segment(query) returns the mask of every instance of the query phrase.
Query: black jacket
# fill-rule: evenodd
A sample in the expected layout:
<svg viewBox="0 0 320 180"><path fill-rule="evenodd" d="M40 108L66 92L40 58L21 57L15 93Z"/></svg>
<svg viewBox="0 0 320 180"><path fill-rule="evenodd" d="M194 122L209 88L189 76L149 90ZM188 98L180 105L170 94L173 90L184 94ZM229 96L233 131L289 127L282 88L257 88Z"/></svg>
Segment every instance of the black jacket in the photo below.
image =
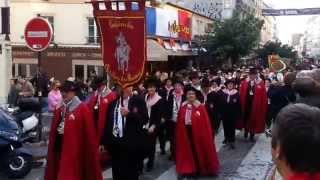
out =
<svg viewBox="0 0 320 180"><path fill-rule="evenodd" d="M155 125L155 126L156 131L159 127L161 123L161 120L164 116L164 107L165 103L164 99L161 98L160 100L151 107L151 111L149 119L149 127L152 127L150 126Z"/></svg>
<svg viewBox="0 0 320 180"><path fill-rule="evenodd" d="M221 110L221 116L223 120L233 120L235 121L240 119L241 117L241 110L240 97L239 92L236 93L232 95L230 95L228 103L228 94L222 92Z"/></svg>
<svg viewBox="0 0 320 180"><path fill-rule="evenodd" d="M164 112L164 116L166 120L172 120L173 109L174 105L174 96L173 91L172 91L169 96L168 99L165 104L164 109L163 107ZM182 95L182 98L181 103L182 103L186 100L186 96L184 95Z"/></svg>
<svg viewBox="0 0 320 180"><path fill-rule="evenodd" d="M112 156L115 150L120 147L128 150L129 151L134 153L142 150L145 142L144 139L143 125L147 122L147 110L146 105L143 98L136 96L132 96L129 101L128 108L130 112L126 118L126 123L122 133L124 133L122 138L118 138L114 137L113 133L114 119L114 112L116 105L119 100L119 98L109 105L107 116L107 121L105 130L104 135L102 139L102 144L104 144Z"/></svg>
<svg viewBox="0 0 320 180"><path fill-rule="evenodd" d="M277 86L271 85L267 93L269 100L270 98L270 103L269 107L271 111L277 114L281 109L290 103L294 103L296 101L296 97L295 93L291 87L287 86Z"/></svg>
<svg viewBox="0 0 320 180"><path fill-rule="evenodd" d="M220 114L221 105L222 97L223 94L222 90L218 90L220 91L214 91L210 92L207 96L207 100L205 104L210 118L213 119L215 118L219 118Z"/></svg>

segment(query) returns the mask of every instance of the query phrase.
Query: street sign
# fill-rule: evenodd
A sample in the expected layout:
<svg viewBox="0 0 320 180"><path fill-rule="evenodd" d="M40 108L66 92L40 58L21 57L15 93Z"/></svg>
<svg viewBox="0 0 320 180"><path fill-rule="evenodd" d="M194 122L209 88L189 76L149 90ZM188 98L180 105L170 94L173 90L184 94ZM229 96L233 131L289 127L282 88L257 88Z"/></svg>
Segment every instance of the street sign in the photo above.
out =
<svg viewBox="0 0 320 180"><path fill-rule="evenodd" d="M45 19L40 17L36 17L28 22L25 28L25 30L24 35L27 46L33 51L39 52L43 51L49 46L52 39L53 33L52 28L49 22Z"/></svg>
<svg viewBox="0 0 320 180"><path fill-rule="evenodd" d="M263 9L262 11L262 15L265 16L288 16L305 15L315 15L320 14L320 8L307 8L303 9Z"/></svg>

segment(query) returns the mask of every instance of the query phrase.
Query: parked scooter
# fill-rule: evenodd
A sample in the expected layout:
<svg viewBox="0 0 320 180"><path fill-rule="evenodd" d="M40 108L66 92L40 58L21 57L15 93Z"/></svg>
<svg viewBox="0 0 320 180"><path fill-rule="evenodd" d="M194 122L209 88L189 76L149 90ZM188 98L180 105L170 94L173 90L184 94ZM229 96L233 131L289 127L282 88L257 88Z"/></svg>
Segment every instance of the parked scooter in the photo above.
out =
<svg viewBox="0 0 320 180"><path fill-rule="evenodd" d="M41 135L42 127L40 122L36 114L39 114L41 110L41 106L39 102L36 100L31 98L29 99L25 99L19 102L18 106L17 108L9 109L8 107L8 110L15 119L15 120L21 128L22 130L22 141L25 142L36 142L41 140Z"/></svg>
<svg viewBox="0 0 320 180"><path fill-rule="evenodd" d="M0 160L1 158L0 165L0 170L4 171L9 178L23 178L29 173L32 168L32 162L33 158L31 153L27 149L23 148L22 139L21 140L22 131L12 116L6 112L2 109L0 109Z"/></svg>

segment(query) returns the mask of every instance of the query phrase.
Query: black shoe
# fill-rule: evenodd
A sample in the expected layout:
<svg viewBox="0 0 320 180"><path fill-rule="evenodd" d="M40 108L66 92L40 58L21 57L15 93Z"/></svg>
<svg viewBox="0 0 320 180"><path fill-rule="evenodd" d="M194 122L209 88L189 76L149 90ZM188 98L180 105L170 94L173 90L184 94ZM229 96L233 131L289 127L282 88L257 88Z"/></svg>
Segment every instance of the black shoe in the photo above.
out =
<svg viewBox="0 0 320 180"><path fill-rule="evenodd" d="M234 150L235 148L235 144L234 143L230 143L229 147L230 145L230 149Z"/></svg>
<svg viewBox="0 0 320 180"><path fill-rule="evenodd" d="M225 140L223 140L222 144L225 145L227 144L226 138Z"/></svg>
<svg viewBox="0 0 320 180"><path fill-rule="evenodd" d="M147 166L146 171L147 172L151 172L153 170L153 166Z"/></svg>
<svg viewBox="0 0 320 180"><path fill-rule="evenodd" d="M255 140L254 135L250 135L250 140L251 142L255 142Z"/></svg>
<svg viewBox="0 0 320 180"><path fill-rule="evenodd" d="M248 132L245 132L244 134L244 138L247 139L248 137Z"/></svg>

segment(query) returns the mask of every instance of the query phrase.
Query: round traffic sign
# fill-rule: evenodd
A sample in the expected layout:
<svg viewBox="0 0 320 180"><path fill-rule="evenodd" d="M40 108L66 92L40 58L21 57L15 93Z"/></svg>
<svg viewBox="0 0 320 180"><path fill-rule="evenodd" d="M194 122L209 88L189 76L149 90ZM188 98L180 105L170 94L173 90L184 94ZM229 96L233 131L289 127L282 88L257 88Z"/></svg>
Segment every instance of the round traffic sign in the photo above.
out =
<svg viewBox="0 0 320 180"><path fill-rule="evenodd" d="M53 33L52 28L49 22L45 19L40 17L36 17L29 21L26 26L25 29L24 35L27 46L33 51L37 51L38 52L43 51L49 46L52 39Z"/></svg>

